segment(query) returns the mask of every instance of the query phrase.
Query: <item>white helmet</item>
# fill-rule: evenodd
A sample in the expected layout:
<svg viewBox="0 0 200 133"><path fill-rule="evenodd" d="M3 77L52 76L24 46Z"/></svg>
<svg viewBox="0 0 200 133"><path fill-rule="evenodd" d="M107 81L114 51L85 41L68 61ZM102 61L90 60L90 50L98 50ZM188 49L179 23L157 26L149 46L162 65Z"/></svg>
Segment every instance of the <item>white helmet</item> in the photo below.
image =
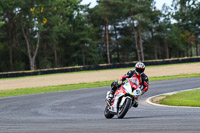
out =
<svg viewBox="0 0 200 133"><path fill-rule="evenodd" d="M137 62L135 66L135 68L136 72L140 74L144 72L145 68L145 67L144 63L140 62Z"/></svg>

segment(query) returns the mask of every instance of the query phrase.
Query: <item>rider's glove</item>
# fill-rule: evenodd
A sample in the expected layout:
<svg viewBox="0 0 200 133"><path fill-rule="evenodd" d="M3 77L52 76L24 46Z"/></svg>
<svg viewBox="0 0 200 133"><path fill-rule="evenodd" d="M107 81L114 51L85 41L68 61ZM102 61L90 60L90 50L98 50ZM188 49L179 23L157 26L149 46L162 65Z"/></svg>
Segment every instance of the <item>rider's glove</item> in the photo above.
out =
<svg viewBox="0 0 200 133"><path fill-rule="evenodd" d="M144 91L143 90L143 86L142 85L139 87L142 93L140 94L142 95L146 92Z"/></svg>
<svg viewBox="0 0 200 133"><path fill-rule="evenodd" d="M143 90L143 86L142 85L140 86L139 87L141 91Z"/></svg>
<svg viewBox="0 0 200 133"><path fill-rule="evenodd" d="M147 89L148 91L147 87L140 86L140 88L142 92L141 96L142 95L145 93L146 93Z"/></svg>

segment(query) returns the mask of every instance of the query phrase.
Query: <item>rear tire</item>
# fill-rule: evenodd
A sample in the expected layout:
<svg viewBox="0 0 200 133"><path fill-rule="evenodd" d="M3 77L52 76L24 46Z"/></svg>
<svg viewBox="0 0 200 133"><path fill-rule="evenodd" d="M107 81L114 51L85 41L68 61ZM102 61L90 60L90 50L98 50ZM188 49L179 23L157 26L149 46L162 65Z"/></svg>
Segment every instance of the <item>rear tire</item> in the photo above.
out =
<svg viewBox="0 0 200 133"><path fill-rule="evenodd" d="M117 114L118 118L123 118L126 114L127 113L131 103L131 99L127 98L125 102L124 103L121 108L120 107Z"/></svg>
<svg viewBox="0 0 200 133"><path fill-rule="evenodd" d="M114 117L114 115L113 113L112 115L108 109L109 106L107 104L104 112L104 116L108 119L110 119Z"/></svg>

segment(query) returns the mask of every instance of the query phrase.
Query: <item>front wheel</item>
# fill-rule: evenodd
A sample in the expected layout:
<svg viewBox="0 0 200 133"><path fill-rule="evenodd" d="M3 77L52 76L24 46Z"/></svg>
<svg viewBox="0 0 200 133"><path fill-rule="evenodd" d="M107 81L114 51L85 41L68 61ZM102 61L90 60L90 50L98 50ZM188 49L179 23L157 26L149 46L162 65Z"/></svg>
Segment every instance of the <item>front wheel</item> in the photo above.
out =
<svg viewBox="0 0 200 133"><path fill-rule="evenodd" d="M123 118L126 114L127 113L131 103L131 99L127 98L123 105L119 108L117 115L118 115L118 118Z"/></svg>
<svg viewBox="0 0 200 133"><path fill-rule="evenodd" d="M108 119L109 119L113 118L114 114L111 114L108 108L109 106L107 104L104 112L104 116Z"/></svg>

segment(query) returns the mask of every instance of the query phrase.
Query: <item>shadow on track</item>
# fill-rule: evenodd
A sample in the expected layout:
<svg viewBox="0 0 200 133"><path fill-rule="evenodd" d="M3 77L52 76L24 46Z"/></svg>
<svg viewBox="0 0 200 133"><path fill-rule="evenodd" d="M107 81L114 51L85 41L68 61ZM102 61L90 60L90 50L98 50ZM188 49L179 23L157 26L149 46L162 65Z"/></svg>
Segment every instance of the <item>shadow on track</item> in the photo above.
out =
<svg viewBox="0 0 200 133"><path fill-rule="evenodd" d="M185 115L185 114L171 115L173 114L169 115L159 115L145 116L140 116L126 117L126 116L122 119L143 119L156 118L171 118L179 116L180 117L184 117ZM111 118L114 119L119 119L117 117L113 117L115 118Z"/></svg>

